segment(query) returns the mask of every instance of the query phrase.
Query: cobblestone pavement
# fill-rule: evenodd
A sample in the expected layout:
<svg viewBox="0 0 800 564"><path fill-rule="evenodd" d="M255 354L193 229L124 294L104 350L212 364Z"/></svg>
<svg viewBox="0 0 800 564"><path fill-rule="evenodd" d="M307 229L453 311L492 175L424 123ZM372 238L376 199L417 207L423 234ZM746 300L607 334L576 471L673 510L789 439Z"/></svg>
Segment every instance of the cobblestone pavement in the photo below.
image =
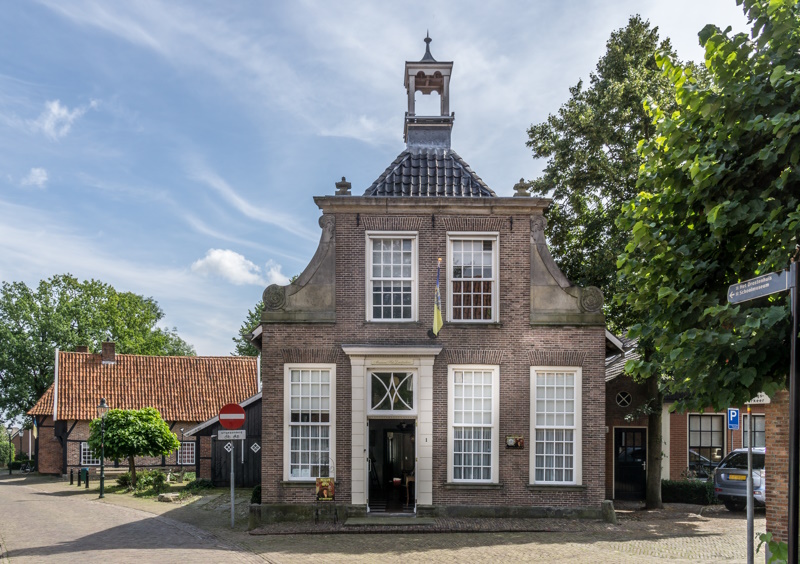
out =
<svg viewBox="0 0 800 564"><path fill-rule="evenodd" d="M46 487L51 484L33 478L7 475L0 478L0 563L70 563L117 562L122 563L143 562L175 563L198 562L264 562L247 550L236 546L192 525L137 509L117 506L97 499L97 492L86 493L82 490Z"/></svg>
<svg viewBox="0 0 800 564"><path fill-rule="evenodd" d="M379 534L328 523L285 524L263 528L248 535L246 531L247 491L237 492L237 516L235 529L229 529L229 497L221 489L189 504L168 504L111 493L102 501L97 501L97 494L55 480L26 478L27 492L17 503L9 498L7 480L0 478L0 545L7 549L12 562L73 560L109 559L110 549L82 549L86 541L104 548L117 543L123 547L112 560L128 563L135 553L137 560L167 562L269 561L274 563L337 562L357 563L476 562L556 562L587 563L746 562L746 521L744 513L732 514L722 508L669 504L661 511L645 511L630 503L618 510L618 526L591 520L495 519L439 519L423 534L390 527ZM69 521L79 515L94 523L95 533L80 532L68 527L58 531L48 527L28 534L36 540L30 549L38 552L21 553L8 538L32 527L18 523L10 528L6 522L6 502L36 505L50 517L57 510ZM756 511L755 533L765 531L764 510ZM50 501L73 504L74 508L50 505ZM105 511L102 517L87 517L90 512ZM763 559L762 554L755 554L756 562ZM154 552L137 553L137 549Z"/></svg>

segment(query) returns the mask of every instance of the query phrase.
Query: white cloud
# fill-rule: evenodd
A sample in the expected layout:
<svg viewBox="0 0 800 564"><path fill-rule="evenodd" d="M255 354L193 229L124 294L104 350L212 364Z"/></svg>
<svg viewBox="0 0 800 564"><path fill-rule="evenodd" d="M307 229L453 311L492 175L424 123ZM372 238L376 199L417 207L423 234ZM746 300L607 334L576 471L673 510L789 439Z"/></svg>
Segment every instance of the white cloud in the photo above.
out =
<svg viewBox="0 0 800 564"><path fill-rule="evenodd" d="M256 220L279 227L293 234L310 241L318 240L319 234L304 227L304 221L280 212L264 210L244 200L230 185L227 181L195 159L189 166L190 177L202 183L216 191L228 204L250 219Z"/></svg>
<svg viewBox="0 0 800 564"><path fill-rule="evenodd" d="M30 170L28 175L21 180L21 186L35 186L40 188L44 187L48 180L48 172L43 168L35 167Z"/></svg>
<svg viewBox="0 0 800 564"><path fill-rule="evenodd" d="M363 115L356 117L350 117L330 128L322 128L319 132L320 136L343 137L351 138L373 144L392 143L396 143L400 137L401 126L399 118L395 120L389 120L385 122L381 122Z"/></svg>
<svg viewBox="0 0 800 564"><path fill-rule="evenodd" d="M59 99L45 102L45 109L31 125L34 131L40 131L52 140L55 141L66 136L69 132L74 122L86 113L88 109L98 107L98 101L92 100L89 105L77 107L71 110L65 105L62 105Z"/></svg>
<svg viewBox="0 0 800 564"><path fill-rule="evenodd" d="M282 266L270 259L266 264L267 285L274 284L285 285L289 284L290 280L288 277L281 272Z"/></svg>
<svg viewBox="0 0 800 564"><path fill-rule="evenodd" d="M205 257L194 262L191 266L191 270L204 276L217 276L223 278L236 285L254 284L265 285L259 266L234 251L225 249L209 249ZM278 266L278 275L280 269Z"/></svg>

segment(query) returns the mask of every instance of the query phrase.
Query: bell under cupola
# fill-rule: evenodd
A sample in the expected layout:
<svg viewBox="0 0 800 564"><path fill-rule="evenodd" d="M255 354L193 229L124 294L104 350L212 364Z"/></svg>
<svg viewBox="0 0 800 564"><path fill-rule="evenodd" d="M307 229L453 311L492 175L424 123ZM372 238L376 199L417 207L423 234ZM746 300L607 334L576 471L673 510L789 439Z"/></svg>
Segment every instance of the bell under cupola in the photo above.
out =
<svg viewBox="0 0 800 564"><path fill-rule="evenodd" d="M408 97L408 108L405 116L404 139L408 147L449 149L451 145L451 133L454 120L454 113L450 114L449 97L449 86L453 62L440 62L435 60L430 51L431 37L426 33L426 50L422 60L415 62L406 61L405 66L405 77L404 82ZM415 97L417 91L430 96L434 91L440 96L439 115L417 115Z"/></svg>

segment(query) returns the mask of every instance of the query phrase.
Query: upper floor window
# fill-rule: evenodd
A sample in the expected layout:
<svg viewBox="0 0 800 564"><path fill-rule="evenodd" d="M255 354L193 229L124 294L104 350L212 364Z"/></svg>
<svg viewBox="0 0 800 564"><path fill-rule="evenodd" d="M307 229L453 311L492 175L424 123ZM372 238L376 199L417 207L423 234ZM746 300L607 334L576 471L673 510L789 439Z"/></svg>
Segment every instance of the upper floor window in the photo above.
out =
<svg viewBox="0 0 800 564"><path fill-rule="evenodd" d="M367 233L367 319L373 321L417 321L417 233L382 233Z"/></svg>
<svg viewBox="0 0 800 564"><path fill-rule="evenodd" d="M449 313L448 320L455 322L490 322L498 320L498 234L474 233L458 234L448 233L448 256L450 287L448 294Z"/></svg>

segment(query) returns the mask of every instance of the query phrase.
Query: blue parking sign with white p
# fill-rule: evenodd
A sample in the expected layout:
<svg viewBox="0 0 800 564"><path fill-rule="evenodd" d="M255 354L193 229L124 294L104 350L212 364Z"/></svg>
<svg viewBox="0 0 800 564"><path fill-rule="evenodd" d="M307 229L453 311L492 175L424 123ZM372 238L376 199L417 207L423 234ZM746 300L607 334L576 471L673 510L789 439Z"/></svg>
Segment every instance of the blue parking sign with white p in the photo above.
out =
<svg viewBox="0 0 800 564"><path fill-rule="evenodd" d="M737 408L728 408L727 412L728 416L728 430L739 430L739 422L740 410Z"/></svg>

